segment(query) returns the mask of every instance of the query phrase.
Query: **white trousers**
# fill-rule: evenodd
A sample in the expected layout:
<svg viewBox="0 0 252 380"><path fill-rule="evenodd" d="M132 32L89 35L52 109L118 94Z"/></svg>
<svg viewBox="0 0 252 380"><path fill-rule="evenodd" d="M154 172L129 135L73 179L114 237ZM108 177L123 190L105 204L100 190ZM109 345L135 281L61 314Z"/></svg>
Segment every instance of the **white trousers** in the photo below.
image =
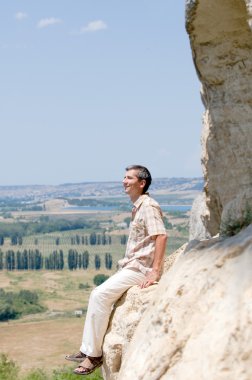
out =
<svg viewBox="0 0 252 380"><path fill-rule="evenodd" d="M102 347L103 341L107 328L113 304L117 301L126 290L135 285L139 285L144 279L145 275L139 271L132 269L125 269L120 270L99 286L94 289L91 293L89 300L88 308L86 316L83 334L82 344L80 348L81 352L89 356L98 357L102 355Z"/></svg>

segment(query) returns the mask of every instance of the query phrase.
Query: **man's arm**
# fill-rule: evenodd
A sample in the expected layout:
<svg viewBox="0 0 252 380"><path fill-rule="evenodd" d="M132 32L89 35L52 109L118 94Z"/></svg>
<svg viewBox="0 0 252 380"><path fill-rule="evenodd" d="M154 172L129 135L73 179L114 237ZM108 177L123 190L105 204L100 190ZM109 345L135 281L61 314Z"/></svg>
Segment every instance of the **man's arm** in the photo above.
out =
<svg viewBox="0 0 252 380"><path fill-rule="evenodd" d="M152 269L146 276L145 280L141 283L140 288L145 288L151 285L155 282L158 281L161 275L162 266L165 253L167 240L168 238L166 234L156 235L155 248L154 259L152 267Z"/></svg>

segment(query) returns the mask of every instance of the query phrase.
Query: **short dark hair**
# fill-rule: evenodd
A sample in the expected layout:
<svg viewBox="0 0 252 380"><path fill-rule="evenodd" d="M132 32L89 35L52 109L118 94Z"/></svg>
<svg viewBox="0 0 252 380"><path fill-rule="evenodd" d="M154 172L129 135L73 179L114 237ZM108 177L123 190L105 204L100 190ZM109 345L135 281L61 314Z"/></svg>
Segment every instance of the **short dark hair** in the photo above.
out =
<svg viewBox="0 0 252 380"><path fill-rule="evenodd" d="M146 182L146 183L143 189L143 193L146 193L150 185L151 185L152 179L151 175L149 171L146 167L139 165L131 165L126 168L126 171L133 170L138 170L137 178L140 180L145 180Z"/></svg>

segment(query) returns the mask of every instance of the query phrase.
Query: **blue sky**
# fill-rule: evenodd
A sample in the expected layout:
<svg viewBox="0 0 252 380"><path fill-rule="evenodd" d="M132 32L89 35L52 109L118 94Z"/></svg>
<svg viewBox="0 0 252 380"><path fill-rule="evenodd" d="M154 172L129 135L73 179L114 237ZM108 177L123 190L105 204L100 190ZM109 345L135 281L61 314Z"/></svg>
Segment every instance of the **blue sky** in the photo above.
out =
<svg viewBox="0 0 252 380"><path fill-rule="evenodd" d="M1 110L0 114L1 136L0 160L1 166L0 185L31 184L57 184L69 182L102 181L122 180L125 166L137 163L148 166L154 177L193 177L202 175L200 163L200 141L203 108L200 98L200 85L192 61L189 39L184 26L184 0L129 0L125 1L111 0L44 0L39 2L24 0L8 0L0 3L0 57L1 61L0 92Z"/></svg>

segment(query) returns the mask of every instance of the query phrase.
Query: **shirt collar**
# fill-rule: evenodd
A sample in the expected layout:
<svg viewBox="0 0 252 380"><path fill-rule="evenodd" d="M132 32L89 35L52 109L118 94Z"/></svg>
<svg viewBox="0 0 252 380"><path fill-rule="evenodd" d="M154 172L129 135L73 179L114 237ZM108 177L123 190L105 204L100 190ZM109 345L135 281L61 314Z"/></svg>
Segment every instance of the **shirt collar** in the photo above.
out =
<svg viewBox="0 0 252 380"><path fill-rule="evenodd" d="M146 197L149 197L149 193L144 193L146 194L143 194L138 198L134 204L134 207L137 209L140 207Z"/></svg>

